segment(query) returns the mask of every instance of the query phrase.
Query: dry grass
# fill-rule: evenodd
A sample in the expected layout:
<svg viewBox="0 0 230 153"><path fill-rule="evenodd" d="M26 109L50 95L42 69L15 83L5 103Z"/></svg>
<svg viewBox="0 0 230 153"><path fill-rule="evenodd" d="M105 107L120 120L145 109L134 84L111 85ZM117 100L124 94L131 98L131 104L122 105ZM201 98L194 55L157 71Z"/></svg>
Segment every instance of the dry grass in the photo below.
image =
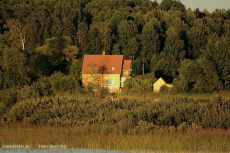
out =
<svg viewBox="0 0 230 153"><path fill-rule="evenodd" d="M117 127L112 127L111 132L106 134L101 130L97 130L99 127L69 127L41 125L31 125L27 124L19 123L10 124L2 123L0 133L0 145L19 144L24 145L28 145L32 148L38 148L39 145L50 145L48 144L57 145L66 145L67 148L77 148L100 149L116 150L131 151L138 151L142 150L146 152L151 150L158 151L174 151L179 152L186 151L203 151L222 152L226 152L230 151L230 145L229 147L230 137L230 129L226 130L222 130L218 129L214 130L187 131L182 133L183 132L167 132L163 129L159 129L151 132L145 133L146 132L139 133L135 133L135 131L130 131L124 135Z"/></svg>

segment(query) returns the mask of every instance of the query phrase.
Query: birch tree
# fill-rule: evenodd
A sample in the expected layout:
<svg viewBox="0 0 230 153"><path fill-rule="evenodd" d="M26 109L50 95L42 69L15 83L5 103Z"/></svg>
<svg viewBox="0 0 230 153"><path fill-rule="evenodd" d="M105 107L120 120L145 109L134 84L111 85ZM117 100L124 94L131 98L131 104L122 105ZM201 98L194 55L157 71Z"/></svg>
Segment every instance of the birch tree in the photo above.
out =
<svg viewBox="0 0 230 153"><path fill-rule="evenodd" d="M25 54L26 37L26 27L22 22L17 19L11 19L10 21L9 19L4 27L10 30L5 34L8 36L10 42L11 42L10 44L12 47L21 48Z"/></svg>

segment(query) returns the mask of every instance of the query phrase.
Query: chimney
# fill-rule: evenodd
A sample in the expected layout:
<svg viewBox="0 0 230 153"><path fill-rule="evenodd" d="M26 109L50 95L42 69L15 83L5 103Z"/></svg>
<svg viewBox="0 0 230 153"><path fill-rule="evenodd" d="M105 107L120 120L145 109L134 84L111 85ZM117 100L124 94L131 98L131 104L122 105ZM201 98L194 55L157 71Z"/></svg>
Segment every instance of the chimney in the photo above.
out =
<svg viewBox="0 0 230 153"><path fill-rule="evenodd" d="M103 50L102 55L105 55L105 51L104 52Z"/></svg>

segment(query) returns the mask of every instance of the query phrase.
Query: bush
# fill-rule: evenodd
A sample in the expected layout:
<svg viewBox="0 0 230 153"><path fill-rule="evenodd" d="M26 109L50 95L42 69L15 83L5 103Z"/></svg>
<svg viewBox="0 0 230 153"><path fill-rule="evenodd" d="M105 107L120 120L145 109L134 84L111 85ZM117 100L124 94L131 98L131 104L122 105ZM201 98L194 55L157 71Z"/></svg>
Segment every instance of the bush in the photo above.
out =
<svg viewBox="0 0 230 153"><path fill-rule="evenodd" d="M175 127L178 131L182 132L189 128L196 130L201 128L218 128L225 129L230 128L230 122L229 120L230 116L229 112L230 108L230 100L219 99L207 100L206 102L202 101L184 98L166 98L156 102L150 99L144 99L144 100L121 98L116 100L85 97L80 98L67 96L51 97L46 97L46 96L39 99L24 100L15 104L12 108L7 111L7 120L10 122L15 122L22 121L34 124L41 124L39 123L54 125L109 125L115 125L125 133L132 129L141 131L150 129L156 127Z"/></svg>
<svg viewBox="0 0 230 153"><path fill-rule="evenodd" d="M124 91L129 92L141 92L139 91L146 92L152 92L153 90L153 84L156 80L156 77L155 79L154 74L150 73L148 74L137 76L134 78L129 78L124 81Z"/></svg>
<svg viewBox="0 0 230 153"><path fill-rule="evenodd" d="M7 89L0 91L0 120L5 120L6 112L12 108L10 107L12 107L17 103L20 98L20 96L18 90L14 88L10 88L12 89Z"/></svg>
<svg viewBox="0 0 230 153"><path fill-rule="evenodd" d="M24 86L20 91L19 90L20 94L22 100L27 99L32 99L41 98L45 96L53 96L53 91L52 91L50 82L48 77L41 77L40 79L35 82L30 86Z"/></svg>
<svg viewBox="0 0 230 153"><path fill-rule="evenodd" d="M49 80L50 80L52 90L59 91L72 91L76 90L79 85L77 79L71 76L64 75L64 74L60 72L56 72L55 74L51 75Z"/></svg>
<svg viewBox="0 0 230 153"><path fill-rule="evenodd" d="M170 88L165 85L164 85L160 87L160 92L170 92L171 90L171 88Z"/></svg>

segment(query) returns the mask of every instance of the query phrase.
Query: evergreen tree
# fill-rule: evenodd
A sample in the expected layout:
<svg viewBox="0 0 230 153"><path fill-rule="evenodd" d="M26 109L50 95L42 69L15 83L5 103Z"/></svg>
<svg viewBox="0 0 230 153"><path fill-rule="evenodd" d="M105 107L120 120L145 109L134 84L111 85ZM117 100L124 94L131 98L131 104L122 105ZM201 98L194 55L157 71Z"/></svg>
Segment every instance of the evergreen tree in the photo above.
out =
<svg viewBox="0 0 230 153"><path fill-rule="evenodd" d="M137 37L138 32L136 24L132 20L128 21L124 20L118 27L118 33L119 43L121 47L122 53L124 55L124 59L129 59L131 55L132 56L136 56L138 49L137 40L136 35Z"/></svg>
<svg viewBox="0 0 230 153"><path fill-rule="evenodd" d="M177 71L180 66L180 63L184 58L186 54L185 50L184 49L184 42L181 38L181 33L176 27L172 26L171 27L170 26L166 32L167 38L166 36L165 46L163 51L161 54L161 56L162 58L170 63L169 71L171 72L172 77L176 77L177 75Z"/></svg>
<svg viewBox="0 0 230 153"><path fill-rule="evenodd" d="M141 55L143 59L149 59L151 58L153 54L155 54L159 55L160 46L159 35L154 27L151 23L146 23L148 24L144 25L140 39L141 41L142 51L141 49L140 55Z"/></svg>

